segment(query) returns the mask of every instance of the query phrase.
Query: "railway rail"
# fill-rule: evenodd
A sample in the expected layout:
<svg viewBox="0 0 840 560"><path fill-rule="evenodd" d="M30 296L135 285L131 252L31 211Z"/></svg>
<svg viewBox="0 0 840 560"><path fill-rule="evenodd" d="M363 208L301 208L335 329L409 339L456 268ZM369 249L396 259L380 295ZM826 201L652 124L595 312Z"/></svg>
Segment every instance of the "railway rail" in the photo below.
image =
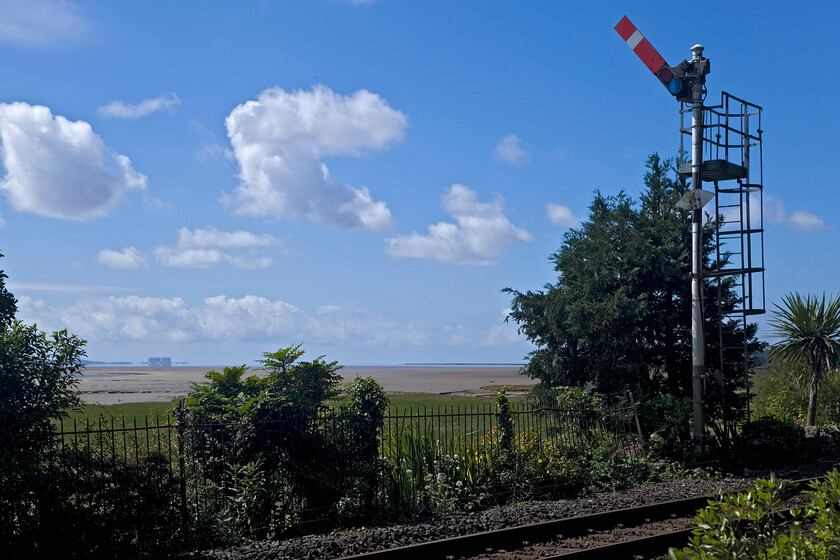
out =
<svg viewBox="0 0 840 560"><path fill-rule="evenodd" d="M638 558L664 557L669 547L682 547L687 543L692 531L690 525L697 511L708 504L709 496L694 496L689 498L664 502L488 531L344 557L339 560L457 560L461 559L490 560L544 560L561 559L566 560ZM809 483L822 477L794 481L800 492Z"/></svg>

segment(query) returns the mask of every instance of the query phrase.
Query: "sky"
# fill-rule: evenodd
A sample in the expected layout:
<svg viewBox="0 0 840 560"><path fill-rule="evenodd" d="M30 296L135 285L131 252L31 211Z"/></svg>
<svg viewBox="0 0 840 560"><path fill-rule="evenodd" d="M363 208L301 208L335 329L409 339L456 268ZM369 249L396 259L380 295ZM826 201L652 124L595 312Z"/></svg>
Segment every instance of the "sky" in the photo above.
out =
<svg viewBox="0 0 840 560"><path fill-rule="evenodd" d="M264 353L301 342L308 358L320 355L347 365L391 365L422 362L520 363L532 347L506 319L511 299L501 289L536 290L557 279L549 257L586 215L594 192L640 194L647 155L675 156L679 148L679 106L613 29L625 13L672 66L690 55L689 47L701 42L712 67L706 85L712 101L724 90L763 107L766 303L770 310L787 292L836 293L838 273L834 128L839 120L826 97L838 88L834 26L840 10L833 2L813 2L792 17L789 2L703 2L697 14L691 2L409 1L402 0L126 1L0 0L0 260L19 303L18 318L48 331L66 328L85 339L89 360L140 362L155 355L200 365L252 363ZM764 315L758 335L769 338Z"/></svg>

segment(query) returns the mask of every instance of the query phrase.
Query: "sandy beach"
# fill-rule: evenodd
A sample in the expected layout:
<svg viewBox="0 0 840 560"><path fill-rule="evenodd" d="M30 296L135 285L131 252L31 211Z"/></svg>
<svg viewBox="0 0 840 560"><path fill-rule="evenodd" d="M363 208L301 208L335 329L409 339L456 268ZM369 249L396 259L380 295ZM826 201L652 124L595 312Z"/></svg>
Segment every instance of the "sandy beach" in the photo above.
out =
<svg viewBox="0 0 840 560"><path fill-rule="evenodd" d="M224 366L191 367L187 366L160 367L134 366L105 366L86 366L78 386L83 402L106 405L130 402L166 402L187 394L191 383L205 381L204 375L211 370L222 371ZM340 372L344 381L349 382L358 376L371 376L390 393L482 394L481 387L508 385L533 385L535 381L519 374L519 366L470 365L460 366L346 366Z"/></svg>

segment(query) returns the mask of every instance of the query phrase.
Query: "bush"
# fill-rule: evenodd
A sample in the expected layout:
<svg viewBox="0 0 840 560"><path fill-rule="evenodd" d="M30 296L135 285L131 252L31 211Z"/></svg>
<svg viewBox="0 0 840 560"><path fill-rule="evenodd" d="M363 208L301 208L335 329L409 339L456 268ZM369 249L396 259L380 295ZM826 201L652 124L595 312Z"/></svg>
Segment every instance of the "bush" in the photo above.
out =
<svg viewBox="0 0 840 560"><path fill-rule="evenodd" d="M222 373L207 372L208 383L195 385L185 401L188 417L187 443L191 453L201 454L202 460L196 462L191 477L207 486L202 492L215 497L209 507L220 514L201 516L227 542L275 537L295 531L299 524L306 523L309 530L325 529L344 524L356 524L373 518L379 470L378 449L387 397L382 388L372 378L356 379L340 400L338 364L319 357L311 361L298 361L304 352L297 345L266 354L260 362L267 371L266 377L248 376L246 367L225 368Z"/></svg>
<svg viewBox="0 0 840 560"><path fill-rule="evenodd" d="M795 558L810 559L840 558L840 511L835 507L840 501L840 474L835 470L827 475L824 482L812 482L808 503L803 507L793 511L791 515L779 515L775 513L791 493L793 487L785 481L779 481L773 476L768 480L757 480L753 491L721 496L698 514L695 520L697 525L690 544L681 550L671 550L669 554L672 560L690 560L744 558L759 558L779 560Z"/></svg>
<svg viewBox="0 0 840 560"><path fill-rule="evenodd" d="M39 497L50 477L45 470L44 459L52 451L51 421L65 417L67 408L78 404L78 397L74 389L83 351L84 341L64 331L58 331L49 336L34 325L28 326L13 320L10 324L0 324L0 548L14 551L29 544L24 536L34 527L38 527L40 510L44 502Z"/></svg>
<svg viewBox="0 0 840 560"><path fill-rule="evenodd" d="M804 447L804 431L797 423L789 419L782 419L770 416L764 416L752 422L744 429L740 442L740 448L747 458L764 463L772 463L798 456Z"/></svg>
<svg viewBox="0 0 840 560"><path fill-rule="evenodd" d="M638 406L639 418L643 433L647 435L649 444L653 453L661 457L681 461L688 459L693 455L692 416L692 400L687 397L676 397L669 395L657 395L643 399Z"/></svg>
<svg viewBox="0 0 840 560"><path fill-rule="evenodd" d="M346 403L342 412L350 426L348 446L344 456L346 463L344 470L350 475L344 482L345 486L338 513L344 523L354 524L359 521L369 521L377 510L375 504L378 476L382 468L379 458L379 443L384 421L384 416L388 403L388 398L382 387L371 377L358 377L348 387L346 393Z"/></svg>
<svg viewBox="0 0 840 560"><path fill-rule="evenodd" d="M38 525L28 545L37 547L28 551L26 557L63 558L136 558L170 552L181 533L182 526L178 502L178 482L170 470L169 457L154 452L136 461L124 462L121 458L102 461L99 449L80 447L63 451L57 459L55 467L44 473L39 490Z"/></svg>
<svg viewBox="0 0 840 560"><path fill-rule="evenodd" d="M799 383L797 374L788 367L775 364L752 375L752 389L754 396L751 405L756 416L772 416L789 419L802 419L806 417L809 399L808 388ZM819 400L816 417L818 425L833 421L840 422L840 371L825 372L820 383Z"/></svg>

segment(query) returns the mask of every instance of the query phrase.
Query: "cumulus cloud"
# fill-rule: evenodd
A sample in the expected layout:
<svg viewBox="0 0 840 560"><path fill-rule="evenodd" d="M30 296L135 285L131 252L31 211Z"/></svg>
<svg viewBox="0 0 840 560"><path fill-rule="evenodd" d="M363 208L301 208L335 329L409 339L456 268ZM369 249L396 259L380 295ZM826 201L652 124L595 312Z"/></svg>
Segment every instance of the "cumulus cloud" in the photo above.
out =
<svg viewBox="0 0 840 560"><path fill-rule="evenodd" d="M146 189L147 178L134 170L128 157L110 152L88 123L83 121L72 122L61 116L53 116L49 108L19 103L0 104L0 140L2 147L0 154L6 173L0 184L0 189L17 210L58 218L85 220L103 216L123 202L129 191Z"/></svg>
<svg viewBox="0 0 840 560"><path fill-rule="evenodd" d="M803 210L796 210L792 212L788 212L784 204L780 199L770 196L766 196L764 200L765 214L765 218L769 223L778 224L782 224L790 226L794 232L809 232L813 233L826 232L831 229L822 218L810 212Z"/></svg>
<svg viewBox="0 0 840 560"><path fill-rule="evenodd" d="M109 104L99 108L98 112L100 116L126 119L135 119L149 115L161 111L169 111L171 114L177 106L180 105L180 100L176 94L172 93L154 98L143 100L136 104L130 104L120 101L113 101Z"/></svg>
<svg viewBox="0 0 840 560"><path fill-rule="evenodd" d="M530 242L534 239L530 233L514 226L503 213L501 201L497 199L490 203L479 202L477 193L464 185L454 184L445 193L442 199L443 209L454 218L455 222L439 222L428 227L428 233L424 235L415 232L386 239L386 253L397 258L433 258L445 263L461 265L484 266L498 264L502 250L517 243Z"/></svg>
<svg viewBox="0 0 840 560"><path fill-rule="evenodd" d="M565 227L574 227L580 224L582 220L574 215L571 209L565 205L557 203L548 203L546 206L546 214L550 222L554 225Z"/></svg>
<svg viewBox="0 0 840 560"><path fill-rule="evenodd" d="M0 42L21 46L40 46L60 43L83 38L92 28L91 22L79 14L79 9L74 3L64 0L5 0L0 3Z"/></svg>
<svg viewBox="0 0 840 560"><path fill-rule="evenodd" d="M391 229L395 223L385 202L375 201L365 186L354 188L330 177L323 159L342 155L358 157L375 150L382 150L403 139L408 117L392 108L378 95L362 90L347 96L338 94L319 84L309 91L297 90L289 92L277 87L264 90L256 99L237 106L226 119L226 126L239 172L240 182L233 193L222 200L235 206L238 213L291 219L340 227L379 231Z"/></svg>
<svg viewBox="0 0 840 560"><path fill-rule="evenodd" d="M147 267L146 257L140 251L133 247L129 247L120 251L116 251L107 249L99 252L97 259L100 265L110 268L123 269L137 269Z"/></svg>
<svg viewBox="0 0 840 560"><path fill-rule="evenodd" d="M426 320L399 320L365 309L326 305L307 311L288 302L252 295L237 298L221 295L209 297L196 305L190 305L182 298L162 298L133 295L106 297L78 302L66 307L53 307L44 302L24 295L19 297L19 316L28 322L36 322L43 329L51 330L65 328L89 341L91 345L118 344L122 347L136 343L161 344L165 343L190 344L247 344L276 345L278 340L296 341L305 340L308 345L340 345L381 349L386 348L459 347L474 348L479 347L520 346L524 349L527 343L517 332L515 324L504 324L502 316L483 327L468 327L458 324L443 324Z"/></svg>
<svg viewBox="0 0 840 560"><path fill-rule="evenodd" d="M522 140L515 134L510 134L501 139L497 144L494 151L496 159L503 161L512 165L522 165L526 164L530 161L531 155L522 145Z"/></svg>
<svg viewBox="0 0 840 560"><path fill-rule="evenodd" d="M164 266L181 268L205 269L222 263L226 263L237 268L265 268L273 265L273 260L263 255L258 251L262 248L282 245L282 241L268 234L256 234L240 230L227 232L211 227L192 230L185 227L178 230L178 241L174 247L158 247L154 253L157 260Z"/></svg>

